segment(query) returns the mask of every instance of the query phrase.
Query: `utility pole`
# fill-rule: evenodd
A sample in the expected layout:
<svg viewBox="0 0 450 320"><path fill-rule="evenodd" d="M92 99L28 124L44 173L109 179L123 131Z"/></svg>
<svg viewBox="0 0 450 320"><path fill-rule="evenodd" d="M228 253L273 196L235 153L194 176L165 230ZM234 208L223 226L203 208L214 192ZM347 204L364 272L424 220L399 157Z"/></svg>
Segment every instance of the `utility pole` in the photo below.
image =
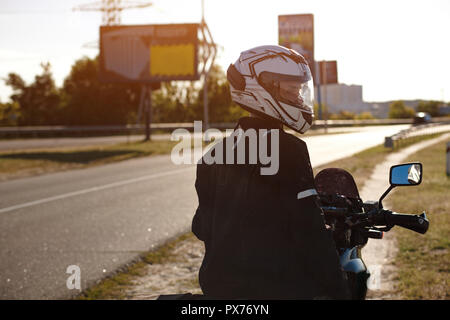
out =
<svg viewBox="0 0 450 320"><path fill-rule="evenodd" d="M204 0L202 0L202 19L200 24L200 28L203 39L202 47L202 58L203 66L202 70L203 78L203 103L204 111L203 109L204 118L204 122L203 127L205 131L209 128L209 119L208 96L208 79L209 73L214 62L217 50L211 34L207 25L205 21L204 14ZM211 58L209 66L207 67L208 61Z"/></svg>
<svg viewBox="0 0 450 320"><path fill-rule="evenodd" d="M208 87L207 89L208 83L208 78L209 70L205 73L204 78L203 94L204 114L204 127L203 125L205 132L209 127L209 117L208 98ZM204 12L204 0L202 0L202 18L201 22L202 26L205 25Z"/></svg>

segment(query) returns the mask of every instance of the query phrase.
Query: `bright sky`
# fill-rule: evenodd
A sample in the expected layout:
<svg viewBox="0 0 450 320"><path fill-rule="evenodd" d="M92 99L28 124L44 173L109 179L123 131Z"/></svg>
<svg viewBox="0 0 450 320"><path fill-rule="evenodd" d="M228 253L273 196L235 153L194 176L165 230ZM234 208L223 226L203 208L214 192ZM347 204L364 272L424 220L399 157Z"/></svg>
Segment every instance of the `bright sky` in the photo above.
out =
<svg viewBox="0 0 450 320"><path fill-rule="evenodd" d="M324 0L304 1L282 0L205 0L205 18L215 41L222 48L217 61L225 68L236 60L240 52L258 45L278 43L278 15L314 13L315 33L315 60L338 60L339 83L363 85L363 97L365 101L384 101L398 99L421 99L450 100L450 0ZM0 79L6 77L9 72L16 72L29 82L41 71L39 64L43 61L50 61L57 85L61 85L73 62L85 55L92 57L98 54L98 49L83 48L84 44L98 39L101 12L75 12L71 9L79 4L92 3L96 0L0 0ZM184 23L201 22L201 0L151 0L155 6L147 8L122 11L122 24ZM12 91L0 80L0 101L7 101Z"/></svg>

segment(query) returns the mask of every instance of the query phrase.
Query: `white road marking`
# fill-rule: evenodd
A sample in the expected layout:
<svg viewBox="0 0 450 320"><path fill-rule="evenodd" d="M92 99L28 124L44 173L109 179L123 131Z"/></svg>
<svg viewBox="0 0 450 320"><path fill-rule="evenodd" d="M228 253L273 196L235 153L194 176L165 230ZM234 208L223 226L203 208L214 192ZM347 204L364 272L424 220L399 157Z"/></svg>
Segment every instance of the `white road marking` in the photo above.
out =
<svg viewBox="0 0 450 320"><path fill-rule="evenodd" d="M168 171L144 176L107 184L90 188L80 190L59 195L41 199L16 205L0 209L0 214L32 206L58 200L67 198L92 192L99 191L124 185L142 181L149 180L162 177L184 172L195 169L196 166L182 169Z"/></svg>

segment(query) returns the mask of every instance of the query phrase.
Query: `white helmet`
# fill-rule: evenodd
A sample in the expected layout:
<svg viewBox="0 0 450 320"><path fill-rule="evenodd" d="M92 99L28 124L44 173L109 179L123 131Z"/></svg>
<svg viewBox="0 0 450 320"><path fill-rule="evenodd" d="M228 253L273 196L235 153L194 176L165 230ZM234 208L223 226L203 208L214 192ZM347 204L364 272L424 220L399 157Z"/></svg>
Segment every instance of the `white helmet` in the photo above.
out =
<svg viewBox="0 0 450 320"><path fill-rule="evenodd" d="M304 134L311 127L314 116L313 106L314 88L310 69L304 57L295 51L278 45L267 45L253 48L241 53L239 58L235 63L230 65L227 71L227 78L231 86L231 94L232 100L251 113L277 120L296 131Z"/></svg>

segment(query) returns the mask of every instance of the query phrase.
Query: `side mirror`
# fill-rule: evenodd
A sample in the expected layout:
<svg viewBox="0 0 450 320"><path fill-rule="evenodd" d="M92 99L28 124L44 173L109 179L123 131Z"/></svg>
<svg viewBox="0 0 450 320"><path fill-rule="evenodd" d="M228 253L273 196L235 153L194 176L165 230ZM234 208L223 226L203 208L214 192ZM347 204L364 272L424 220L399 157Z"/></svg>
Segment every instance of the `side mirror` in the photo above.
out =
<svg viewBox="0 0 450 320"><path fill-rule="evenodd" d="M397 186L410 186L419 185L422 180L422 164L417 162L418 163L410 163L397 165L390 167L390 176L389 178L390 186L381 197L379 201L379 209L383 208L382 201L391 190Z"/></svg>
<svg viewBox="0 0 450 320"><path fill-rule="evenodd" d="M404 164L392 166L390 170L390 177L389 181L392 186L412 186L420 184L422 180L422 163L407 163L409 164Z"/></svg>

